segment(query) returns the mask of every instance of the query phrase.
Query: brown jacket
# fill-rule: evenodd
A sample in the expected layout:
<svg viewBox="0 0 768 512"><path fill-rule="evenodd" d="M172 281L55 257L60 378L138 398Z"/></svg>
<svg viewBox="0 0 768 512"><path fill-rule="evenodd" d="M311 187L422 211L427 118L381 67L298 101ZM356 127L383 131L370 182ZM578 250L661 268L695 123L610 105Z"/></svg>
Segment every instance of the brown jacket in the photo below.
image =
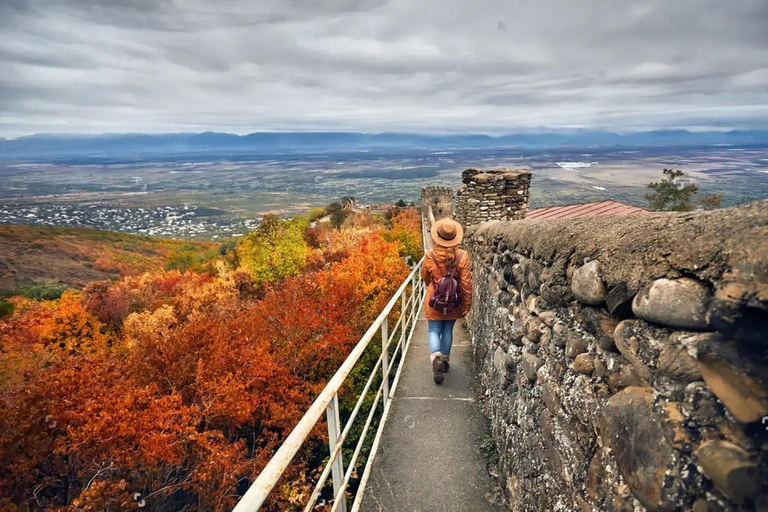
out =
<svg viewBox="0 0 768 512"><path fill-rule="evenodd" d="M451 249L438 245L426 255L421 270L421 277L428 286L426 298L425 311L427 320L453 320L463 318L470 309L472 300L472 285L469 260L469 255L464 251L457 248ZM433 290L433 285L451 270L445 266L446 253L450 250L455 250L457 255L461 255L455 275L458 280L461 294L461 302L458 308L445 315L429 306L429 299ZM436 263L432 257L433 253L436 260Z"/></svg>

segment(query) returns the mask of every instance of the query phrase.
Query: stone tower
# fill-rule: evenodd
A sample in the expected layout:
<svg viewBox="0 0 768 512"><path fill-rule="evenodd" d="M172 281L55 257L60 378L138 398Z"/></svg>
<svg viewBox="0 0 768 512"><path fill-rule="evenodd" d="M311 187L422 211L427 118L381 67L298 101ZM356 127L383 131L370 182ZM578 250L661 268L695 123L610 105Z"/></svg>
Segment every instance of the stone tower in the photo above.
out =
<svg viewBox="0 0 768 512"><path fill-rule="evenodd" d="M462 174L463 185L458 188L456 195L456 220L465 226L469 226L492 220L520 220L524 219L528 209L531 172L525 169L511 170L502 168L485 171L474 169L467 169Z"/></svg>

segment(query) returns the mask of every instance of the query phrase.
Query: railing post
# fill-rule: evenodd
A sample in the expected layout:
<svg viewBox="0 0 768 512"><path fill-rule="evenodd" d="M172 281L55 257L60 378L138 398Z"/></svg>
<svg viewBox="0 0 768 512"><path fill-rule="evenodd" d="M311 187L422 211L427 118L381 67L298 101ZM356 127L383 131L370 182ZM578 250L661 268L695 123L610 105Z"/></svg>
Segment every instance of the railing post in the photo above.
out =
<svg viewBox="0 0 768 512"><path fill-rule="evenodd" d="M384 405L389 397L389 384L388 379L389 373L388 350L387 346L388 340L388 319L385 317L382 323L381 331L382 339L382 366L383 388Z"/></svg>
<svg viewBox="0 0 768 512"><path fill-rule="evenodd" d="M407 327L408 318L407 305L407 286L403 291L401 299L401 330L399 344L401 346L404 340Z"/></svg>
<svg viewBox="0 0 768 512"><path fill-rule="evenodd" d="M326 409L326 413L329 435L328 439L330 454L334 452L338 438L341 434L341 428L339 414L338 393L334 393L333 397ZM332 476L334 492L334 499L341 502L339 509L342 512L346 512L346 498L343 492L340 492L344 474L342 455L342 450L340 450L332 464Z"/></svg>
<svg viewBox="0 0 768 512"><path fill-rule="evenodd" d="M413 299L411 306L411 316L413 317L420 304L418 303L421 299L422 282L419 275L414 276L413 290L412 292L414 301ZM412 321L414 322L417 320L412 318Z"/></svg>

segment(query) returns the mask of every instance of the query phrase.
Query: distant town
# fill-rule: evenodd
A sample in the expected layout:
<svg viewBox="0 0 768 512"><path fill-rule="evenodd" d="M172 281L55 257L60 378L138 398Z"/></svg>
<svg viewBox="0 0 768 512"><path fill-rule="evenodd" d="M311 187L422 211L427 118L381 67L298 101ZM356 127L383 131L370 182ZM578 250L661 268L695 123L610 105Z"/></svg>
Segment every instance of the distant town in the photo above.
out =
<svg viewBox="0 0 768 512"><path fill-rule="evenodd" d="M144 235L177 238L215 240L219 238L240 236L255 228L260 222L261 218L222 218L219 211L199 206L184 206L180 207L164 206L149 208L109 208L98 204L82 205L48 205L38 206L0 206L0 216L5 224L17 224L74 227L86 227Z"/></svg>

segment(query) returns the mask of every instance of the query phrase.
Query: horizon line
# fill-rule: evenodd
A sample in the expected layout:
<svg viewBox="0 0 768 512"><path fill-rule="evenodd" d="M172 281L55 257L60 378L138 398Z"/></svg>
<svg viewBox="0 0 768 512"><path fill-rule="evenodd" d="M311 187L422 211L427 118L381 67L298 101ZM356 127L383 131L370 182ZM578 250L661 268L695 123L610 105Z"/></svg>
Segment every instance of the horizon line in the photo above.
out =
<svg viewBox="0 0 768 512"><path fill-rule="evenodd" d="M216 131L212 130L191 131L145 132L138 131L78 132L37 132L11 137L0 136L0 140L11 141L34 137L74 137L127 136L135 135L150 136L189 135L202 135L206 134L227 135L238 137L245 137L253 135L282 134L343 134L372 136L391 135L431 137L479 136L495 139L512 136L553 134L564 135L589 134L608 134L622 136L638 134L657 133L720 134L726 134L736 132L768 132L768 125L757 128L724 128L708 127L700 129L684 128L622 129L594 128L542 128L519 131L499 132L494 132L482 130L474 131L371 131L303 129L299 130L260 130L249 132Z"/></svg>

